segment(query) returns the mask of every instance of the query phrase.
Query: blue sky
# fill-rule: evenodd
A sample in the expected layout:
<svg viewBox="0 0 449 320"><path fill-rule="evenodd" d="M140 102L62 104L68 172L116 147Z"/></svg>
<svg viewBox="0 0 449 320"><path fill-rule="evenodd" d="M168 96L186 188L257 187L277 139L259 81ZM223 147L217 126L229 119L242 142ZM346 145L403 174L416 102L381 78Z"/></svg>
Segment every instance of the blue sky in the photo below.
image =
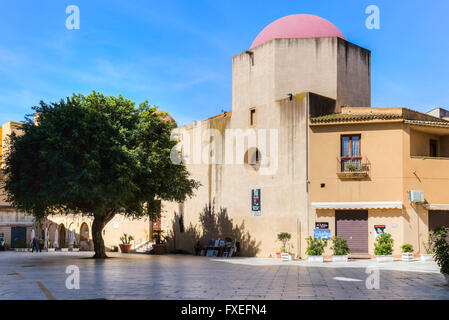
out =
<svg viewBox="0 0 449 320"><path fill-rule="evenodd" d="M209 117L231 108L232 82L232 56L248 49L256 36L267 24L285 15L301 13L316 14L331 21L340 29L348 40L372 51L372 106L403 106L425 112L437 106L449 108L449 1L395 0L313 0L258 0L236 1L231 0L139 1L107 1L55 0L26 1L0 0L0 123L22 120L40 100L51 102L79 92L86 94L94 90L110 95L122 94L135 102L148 100L171 114L181 124ZM370 30L365 27L365 8L372 3L380 8L380 30ZM69 30L65 28L66 6L74 4L80 8L80 30Z"/></svg>

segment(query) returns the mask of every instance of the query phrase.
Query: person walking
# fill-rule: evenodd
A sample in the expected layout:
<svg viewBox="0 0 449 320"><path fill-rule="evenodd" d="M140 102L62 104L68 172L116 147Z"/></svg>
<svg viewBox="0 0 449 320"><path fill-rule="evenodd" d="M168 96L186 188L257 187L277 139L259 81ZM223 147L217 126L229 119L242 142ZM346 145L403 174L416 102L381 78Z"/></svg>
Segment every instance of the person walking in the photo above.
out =
<svg viewBox="0 0 449 320"><path fill-rule="evenodd" d="M32 240L32 251L33 253L36 249L36 253L38 251L37 248L37 239L35 236Z"/></svg>
<svg viewBox="0 0 449 320"><path fill-rule="evenodd" d="M42 252L42 250L44 246L44 240L41 238L38 240L39 252Z"/></svg>

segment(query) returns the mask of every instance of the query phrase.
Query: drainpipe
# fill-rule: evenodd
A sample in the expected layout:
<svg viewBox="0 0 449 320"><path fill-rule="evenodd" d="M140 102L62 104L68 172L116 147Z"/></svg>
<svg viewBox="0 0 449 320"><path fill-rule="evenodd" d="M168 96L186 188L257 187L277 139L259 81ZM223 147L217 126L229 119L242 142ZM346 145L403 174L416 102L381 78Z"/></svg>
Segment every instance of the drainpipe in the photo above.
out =
<svg viewBox="0 0 449 320"><path fill-rule="evenodd" d="M309 93L307 93L306 96L306 106L305 104L306 112L306 124L305 128L306 132L306 209L307 229L307 237L309 237L310 228L309 209L309 131L308 133L309 127Z"/></svg>

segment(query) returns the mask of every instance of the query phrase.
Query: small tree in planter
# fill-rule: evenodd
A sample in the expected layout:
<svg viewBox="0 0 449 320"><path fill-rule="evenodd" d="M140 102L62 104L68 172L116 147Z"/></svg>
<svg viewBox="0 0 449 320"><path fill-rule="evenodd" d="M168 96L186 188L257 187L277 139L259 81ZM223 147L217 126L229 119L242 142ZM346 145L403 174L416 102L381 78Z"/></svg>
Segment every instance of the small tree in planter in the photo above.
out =
<svg viewBox="0 0 449 320"><path fill-rule="evenodd" d="M402 251L402 261L410 262L414 260L414 253L413 255L414 250L413 246L410 244L405 244L401 247Z"/></svg>
<svg viewBox="0 0 449 320"><path fill-rule="evenodd" d="M393 247L394 241L390 233L384 233L380 234L377 238L377 242L375 244L375 248L374 252L377 257L376 257L378 262L383 262L394 261L394 258L392 254L393 252Z"/></svg>
<svg viewBox="0 0 449 320"><path fill-rule="evenodd" d="M421 261L429 261L433 260L433 257L435 253L434 248L434 244L432 239L433 233L433 231L429 231L429 233L427 241L423 241L423 245L425 252L425 254L420 254L420 257Z"/></svg>
<svg viewBox="0 0 449 320"><path fill-rule="evenodd" d="M435 248L435 253L434 258L440 268L440 271L444 276L446 280L447 284L449 284L449 228L444 227L440 227L434 230L435 242L434 240Z"/></svg>
<svg viewBox="0 0 449 320"><path fill-rule="evenodd" d="M154 254L162 254L166 253L166 245L165 241L162 236L163 230L154 230L153 236L153 240L156 242L152 246Z"/></svg>
<svg viewBox="0 0 449 320"><path fill-rule="evenodd" d="M131 249L132 245L130 242L134 239L132 235L127 235L125 232L122 237L119 239L123 242L119 245L122 253L129 253Z"/></svg>
<svg viewBox="0 0 449 320"><path fill-rule="evenodd" d="M348 260L348 256L350 252L346 239L342 237L333 237L332 240L333 244L331 248L333 251L332 261L337 262L347 262Z"/></svg>
<svg viewBox="0 0 449 320"><path fill-rule="evenodd" d="M288 253L287 248L287 244L288 242L291 238L291 234L287 232L282 232L277 235L278 241L280 241L282 244L281 250L280 252L276 252L277 258L281 258L281 253Z"/></svg>
<svg viewBox="0 0 449 320"><path fill-rule="evenodd" d="M324 262L324 256L323 258L324 249L327 245L327 239L316 239L312 237L308 236L310 237L306 238L307 242L307 246L306 253L308 256L308 262Z"/></svg>

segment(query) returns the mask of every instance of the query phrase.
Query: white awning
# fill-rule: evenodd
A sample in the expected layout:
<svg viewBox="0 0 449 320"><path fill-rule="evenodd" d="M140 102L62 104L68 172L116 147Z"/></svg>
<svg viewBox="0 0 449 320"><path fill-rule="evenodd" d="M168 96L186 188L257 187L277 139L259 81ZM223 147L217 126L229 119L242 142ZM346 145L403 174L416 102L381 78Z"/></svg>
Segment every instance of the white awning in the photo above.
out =
<svg viewBox="0 0 449 320"><path fill-rule="evenodd" d="M387 201L385 202L312 202L311 206L314 209L402 209L403 203L400 201Z"/></svg>
<svg viewBox="0 0 449 320"><path fill-rule="evenodd" d="M429 210L449 210L449 204L424 204L424 208L425 207Z"/></svg>
<svg viewBox="0 0 449 320"><path fill-rule="evenodd" d="M14 226L25 227L29 227L34 225L34 222L0 222L0 227L3 226Z"/></svg>

